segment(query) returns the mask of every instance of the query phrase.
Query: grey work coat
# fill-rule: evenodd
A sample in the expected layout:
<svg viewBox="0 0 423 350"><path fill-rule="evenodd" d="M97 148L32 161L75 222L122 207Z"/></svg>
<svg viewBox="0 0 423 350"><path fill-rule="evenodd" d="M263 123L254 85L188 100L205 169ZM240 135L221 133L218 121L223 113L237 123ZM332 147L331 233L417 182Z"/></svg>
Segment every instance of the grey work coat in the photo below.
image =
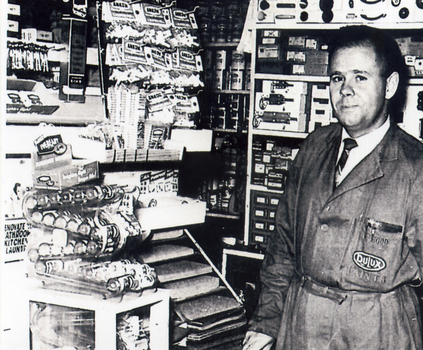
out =
<svg viewBox="0 0 423 350"><path fill-rule="evenodd" d="M335 165L341 140L341 125L335 124L317 130L304 141L290 171L283 200L278 207L276 233L271 237L261 271L262 290L258 307L251 322L250 329L278 338L276 349L422 349L419 303L414 290L410 284L420 284L423 248L423 144L393 124L379 145L359 163L337 188L333 189ZM303 284L304 276L325 291L329 288L342 296L341 300L334 300L309 291Z"/></svg>

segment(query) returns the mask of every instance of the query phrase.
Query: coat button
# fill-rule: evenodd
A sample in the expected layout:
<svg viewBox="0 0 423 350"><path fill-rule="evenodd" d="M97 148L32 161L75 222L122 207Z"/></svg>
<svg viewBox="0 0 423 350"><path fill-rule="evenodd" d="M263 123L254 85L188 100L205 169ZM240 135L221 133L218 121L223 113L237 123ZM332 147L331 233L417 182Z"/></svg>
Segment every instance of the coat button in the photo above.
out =
<svg viewBox="0 0 423 350"><path fill-rule="evenodd" d="M322 224L321 226L321 230L325 232L329 230L329 226L326 224Z"/></svg>

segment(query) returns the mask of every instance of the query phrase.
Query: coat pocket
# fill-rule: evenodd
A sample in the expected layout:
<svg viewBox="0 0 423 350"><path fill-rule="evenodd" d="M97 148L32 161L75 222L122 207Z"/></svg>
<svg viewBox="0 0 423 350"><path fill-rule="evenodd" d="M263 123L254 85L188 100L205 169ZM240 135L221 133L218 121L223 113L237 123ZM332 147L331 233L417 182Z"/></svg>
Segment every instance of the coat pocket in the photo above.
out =
<svg viewBox="0 0 423 350"><path fill-rule="evenodd" d="M356 242L353 246L349 247L346 259L347 270L346 281L355 285L371 289L377 291L383 291L390 290L393 286L394 280L403 262L402 256L403 244L403 226L368 218L357 226L355 235L358 235Z"/></svg>

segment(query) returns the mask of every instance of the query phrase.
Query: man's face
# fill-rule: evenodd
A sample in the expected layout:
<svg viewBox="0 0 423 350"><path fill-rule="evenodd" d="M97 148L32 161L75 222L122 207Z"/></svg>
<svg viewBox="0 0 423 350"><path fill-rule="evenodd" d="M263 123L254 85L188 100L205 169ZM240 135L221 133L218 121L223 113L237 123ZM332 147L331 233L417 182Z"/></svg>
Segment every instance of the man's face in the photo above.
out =
<svg viewBox="0 0 423 350"><path fill-rule="evenodd" d="M386 80L381 74L381 64L377 62L374 50L371 46L357 46L350 48L342 48L334 52L331 64L329 68L330 82L330 90L331 102L336 116L341 125L343 125L351 136L358 137L368 133L382 125L386 119L386 101L385 97L386 89Z"/></svg>

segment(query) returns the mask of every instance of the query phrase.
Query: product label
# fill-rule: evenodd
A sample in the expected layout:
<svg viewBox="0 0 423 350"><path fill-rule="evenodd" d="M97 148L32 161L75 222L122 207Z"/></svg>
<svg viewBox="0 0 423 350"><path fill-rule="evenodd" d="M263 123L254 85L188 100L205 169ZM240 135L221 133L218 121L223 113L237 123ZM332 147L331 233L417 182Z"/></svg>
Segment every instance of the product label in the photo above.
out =
<svg viewBox="0 0 423 350"><path fill-rule="evenodd" d="M39 155L53 153L57 145L63 143L62 139L60 135L51 135L53 136L48 136L38 141L37 145L37 151Z"/></svg>
<svg viewBox="0 0 423 350"><path fill-rule="evenodd" d="M146 47L139 43L132 41L123 39L123 43L122 48L123 58L125 61L139 63L145 63L143 64L151 63L151 58L149 63L145 51Z"/></svg>
<svg viewBox="0 0 423 350"><path fill-rule="evenodd" d="M197 29L198 29L198 26L196 22L194 13L189 13L184 10L175 8L173 8L172 11L172 15L174 26L178 28Z"/></svg>
<svg viewBox="0 0 423 350"><path fill-rule="evenodd" d="M142 19L143 24L150 25L170 26L172 23L170 11L168 8L164 8L159 6L142 3L143 21Z"/></svg>
<svg viewBox="0 0 423 350"><path fill-rule="evenodd" d="M115 1L111 3L104 2L102 6L108 6L110 7L110 11L113 18L128 19L135 19L134 11L133 10L132 6L128 3L124 1Z"/></svg>
<svg viewBox="0 0 423 350"><path fill-rule="evenodd" d="M140 193L143 194L158 193L165 192L170 193L168 192L176 193L178 189L177 182L178 184L178 171L176 170L167 169L162 171L153 172L147 172L140 175Z"/></svg>
<svg viewBox="0 0 423 350"><path fill-rule="evenodd" d="M353 256L353 260L356 265L362 269L368 271L376 272L385 269L386 265L386 262L380 257L375 256L364 252L355 252Z"/></svg>

